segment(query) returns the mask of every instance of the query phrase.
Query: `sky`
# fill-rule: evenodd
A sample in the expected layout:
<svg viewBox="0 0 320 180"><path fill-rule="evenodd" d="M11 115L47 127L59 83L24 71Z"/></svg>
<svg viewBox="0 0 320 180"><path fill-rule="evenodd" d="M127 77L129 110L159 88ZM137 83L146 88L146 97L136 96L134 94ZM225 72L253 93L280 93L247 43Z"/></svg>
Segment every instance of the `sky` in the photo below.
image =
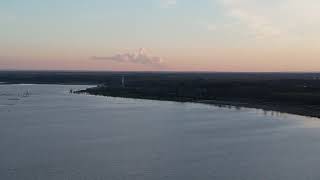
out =
<svg viewBox="0 0 320 180"><path fill-rule="evenodd" d="M73 70L126 71L210 71L257 72L302 71L320 71L320 0L314 0L53 0L0 0L0 69L27 70Z"/></svg>

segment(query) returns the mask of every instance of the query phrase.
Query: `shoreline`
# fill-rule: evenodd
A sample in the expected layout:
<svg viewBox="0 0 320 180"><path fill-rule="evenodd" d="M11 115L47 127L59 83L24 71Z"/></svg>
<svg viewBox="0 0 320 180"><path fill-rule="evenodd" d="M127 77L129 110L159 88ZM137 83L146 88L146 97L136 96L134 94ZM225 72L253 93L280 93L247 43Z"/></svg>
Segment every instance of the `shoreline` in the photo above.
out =
<svg viewBox="0 0 320 180"><path fill-rule="evenodd" d="M190 99L168 98L162 98L147 96L143 97L139 96L140 97L134 96L129 96L113 95L111 94L105 95L97 93L91 93L87 91L87 88L86 90L82 90L74 93L79 94L85 94L97 96L109 97L113 97L133 99L149 100L164 101L172 102L191 103L196 103L209 105L224 106L228 106L257 109L268 111L272 111L276 112L292 114L293 115L297 115L314 118L320 118L320 109L318 110L314 108L306 107L306 105L299 105L297 104L295 105L283 103L270 102L266 103L266 102L262 103L254 102L244 102L228 100L194 100Z"/></svg>
<svg viewBox="0 0 320 180"><path fill-rule="evenodd" d="M199 99L172 97L158 97L154 96L132 95L121 95L121 93L117 94L108 93L108 92L103 93L99 92L90 92L90 87L89 88L82 90L72 92L78 94L86 94L98 96L110 97L114 97L134 99L152 100L161 101L179 102L184 103L196 103L209 105L224 106L230 106L237 107L258 109L267 111L271 111L291 114L305 116L305 117L320 118L320 107L313 106L300 104L291 104L283 102L261 102L251 101L243 102L235 100L213 100ZM95 86L87 84L77 84L63 83L53 84L56 85L82 85L93 86L92 88L96 87ZM9 85L16 84L18 83L13 83L1 82L0 85ZM17 85L23 85L27 83L22 83ZM34 83L37 84L42 84L40 83ZM32 85L34 84L29 84ZM47 84L50 85L52 84Z"/></svg>
<svg viewBox="0 0 320 180"><path fill-rule="evenodd" d="M215 105L226 105L230 106L248 108L259 109L267 111L271 111L283 113L286 113L294 115L298 115L308 117L316 118L320 118L320 114L319 111L315 110L311 109L313 110L304 107L298 106L293 106L282 104L271 104L264 103L266 104L252 103L245 103L233 101L226 101L224 102L220 101L216 101L212 100L214 101L202 102L197 102L200 103Z"/></svg>

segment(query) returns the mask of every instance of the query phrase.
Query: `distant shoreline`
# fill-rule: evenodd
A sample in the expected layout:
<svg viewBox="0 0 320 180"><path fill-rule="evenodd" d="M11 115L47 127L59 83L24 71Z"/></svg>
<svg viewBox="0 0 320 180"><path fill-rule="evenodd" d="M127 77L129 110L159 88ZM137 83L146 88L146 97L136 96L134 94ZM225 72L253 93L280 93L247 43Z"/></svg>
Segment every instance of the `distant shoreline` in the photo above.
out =
<svg viewBox="0 0 320 180"><path fill-rule="evenodd" d="M222 106L228 106L248 108L259 109L268 111L272 111L291 114L296 115L306 116L307 117L320 118L320 111L311 107L303 105L295 105L278 102L270 102L266 103L266 102L262 103L254 102L246 102L227 100L195 100L184 98L163 98L147 96L143 97L144 96L124 96L112 94L94 93L90 92L91 87L87 89L83 90L75 92L75 93L80 94L86 94L98 96L111 97L115 97L133 99L142 99L147 100L166 101L174 102L189 103L195 103L211 105Z"/></svg>
<svg viewBox="0 0 320 180"><path fill-rule="evenodd" d="M197 103L200 103L218 105L228 105L238 107L251 108L264 110L269 111L273 111L278 112L291 114L304 116L309 117L320 118L320 114L318 110L315 110L309 109L301 105L301 106L295 105L297 106L294 106L286 104L280 104L282 103L277 104L267 103L263 104L253 103L245 103L233 101L223 101L225 102L219 101L215 101L201 102L201 101Z"/></svg>
<svg viewBox="0 0 320 180"><path fill-rule="evenodd" d="M93 84L84 84L62 83L58 83L56 84L47 84L49 85L86 85L90 86L86 89L77 91L72 91L73 93L80 94L87 94L99 96L111 97L115 97L135 99L155 100L160 101L180 102L183 103L197 103L210 105L223 106L228 106L248 108L261 109L261 110L272 111L304 116L309 117L320 118L320 107L318 110L317 106L311 106L300 104L290 104L282 102L259 102L249 101L245 102L234 100L214 100L198 99L198 100L190 98L168 97L145 96L141 95L138 96L132 95L131 96L127 94L125 95L111 93L105 94L107 92L92 92L91 90L99 88L91 85ZM0 85L33 85L35 84L18 83L14 83L0 82ZM37 84L45 84L47 83L34 83Z"/></svg>
<svg viewBox="0 0 320 180"><path fill-rule="evenodd" d="M320 117L320 73L156 73L138 72L134 73L130 72L40 72L0 72L0 79L1 85L6 84L49 84L72 85L86 85L89 89L82 91L90 94L108 96L172 101L183 102L191 102L209 104L255 108L314 117Z"/></svg>

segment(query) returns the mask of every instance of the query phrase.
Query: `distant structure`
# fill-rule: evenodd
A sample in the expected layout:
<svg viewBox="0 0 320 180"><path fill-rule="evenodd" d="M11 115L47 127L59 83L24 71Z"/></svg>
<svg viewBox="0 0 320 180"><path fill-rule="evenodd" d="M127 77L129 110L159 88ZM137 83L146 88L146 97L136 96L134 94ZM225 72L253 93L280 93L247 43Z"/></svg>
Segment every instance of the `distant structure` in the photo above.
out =
<svg viewBox="0 0 320 180"><path fill-rule="evenodd" d="M126 77L122 76L122 82L121 80L122 84L122 87L125 88L125 78Z"/></svg>
<svg viewBox="0 0 320 180"><path fill-rule="evenodd" d="M24 97L29 97L30 95L30 94L28 90L21 96Z"/></svg>

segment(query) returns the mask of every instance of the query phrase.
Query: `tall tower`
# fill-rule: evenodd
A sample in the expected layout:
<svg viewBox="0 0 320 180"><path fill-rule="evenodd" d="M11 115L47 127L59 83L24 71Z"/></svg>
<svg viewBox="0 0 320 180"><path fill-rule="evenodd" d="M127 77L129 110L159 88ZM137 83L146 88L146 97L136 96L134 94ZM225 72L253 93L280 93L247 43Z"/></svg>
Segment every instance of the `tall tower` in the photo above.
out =
<svg viewBox="0 0 320 180"><path fill-rule="evenodd" d="M122 87L125 88L125 78L126 77L122 76Z"/></svg>

